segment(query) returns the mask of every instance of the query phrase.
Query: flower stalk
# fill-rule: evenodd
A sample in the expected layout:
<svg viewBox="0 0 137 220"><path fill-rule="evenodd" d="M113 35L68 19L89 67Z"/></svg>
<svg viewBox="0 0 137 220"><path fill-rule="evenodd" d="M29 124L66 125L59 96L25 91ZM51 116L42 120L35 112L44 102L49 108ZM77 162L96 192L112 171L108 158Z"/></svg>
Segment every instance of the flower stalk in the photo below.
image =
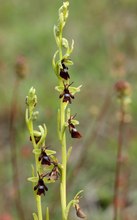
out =
<svg viewBox="0 0 137 220"><path fill-rule="evenodd" d="M37 149L37 145L35 141L34 135L33 120L36 119L38 112L34 112L35 105L37 104L37 97L35 93L35 89L33 88L31 88L28 95L26 102L27 106L26 113L26 123L30 134L30 138L32 142L33 148L36 149ZM37 206L38 220L43 220L42 214L41 197L39 195L35 195L36 202ZM39 172L40 172L40 170L38 160L38 154L35 154L35 163L36 171ZM34 219L35 220L36 216L36 214L33 215Z"/></svg>
<svg viewBox="0 0 137 220"><path fill-rule="evenodd" d="M76 130L75 125L76 124L80 123L78 121L74 120L74 124L71 123L71 117L73 120L73 116L70 115L70 109L66 107L68 107L68 105L72 103L72 99L74 99L74 95L75 93L80 91L80 86L76 88L77 87L71 87L71 86L73 82L70 83L70 79L69 70L68 66L73 64L72 59L71 61L70 56L73 50L74 42L72 39L71 47L67 39L63 37L63 30L67 20L69 12L68 10L69 2L67 1L62 4L59 10L59 21L57 27L55 24L54 29L54 34L57 46L57 50L54 55L53 57L53 61L52 62L54 71L58 79L58 84L59 85L54 88L61 94L59 95L60 101L60 107L58 111L58 131L59 137L61 144L62 159L61 166L61 173L60 192L61 202L62 216L62 220L67 220L68 218L69 210L71 206L75 207L79 202L79 199L76 197L67 204L67 193L66 188L67 182L66 178L67 174L67 167L68 153L70 157L70 155L72 148L71 148L67 150L66 137L66 129L68 126L72 138L79 138L81 137L80 133Z"/></svg>

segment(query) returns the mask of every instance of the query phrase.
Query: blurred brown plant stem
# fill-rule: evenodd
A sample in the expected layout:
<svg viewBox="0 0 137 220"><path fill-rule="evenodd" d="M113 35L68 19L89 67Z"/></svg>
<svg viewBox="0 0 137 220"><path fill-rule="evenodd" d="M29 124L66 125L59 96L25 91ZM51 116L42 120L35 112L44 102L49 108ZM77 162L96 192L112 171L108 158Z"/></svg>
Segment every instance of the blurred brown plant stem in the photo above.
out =
<svg viewBox="0 0 137 220"><path fill-rule="evenodd" d="M122 147L123 149L123 139L124 123L125 112L124 109L123 103L121 100L120 110L121 114L121 118L119 122L119 126L118 139L118 145L117 158L116 165L115 178L114 195L114 216L113 220L118 220L118 219L121 214L121 209L124 204L122 204L122 196L120 192L120 184L122 176L121 171L122 166L123 162Z"/></svg>
<svg viewBox="0 0 137 220"><path fill-rule="evenodd" d="M16 73L16 77L13 88L12 101L11 100L10 118L9 137L10 146L11 154L10 153L11 158L12 172L13 184L13 188L15 195L14 194L16 208L18 215L19 219L21 220L25 220L25 218L23 208L21 204L20 188L19 177L18 167L17 156L16 136L17 134L16 130L17 112L17 104L19 92L19 88L21 79L25 76L25 60L21 55L17 60L15 68Z"/></svg>
<svg viewBox="0 0 137 220"><path fill-rule="evenodd" d="M127 108L131 101L131 97L130 99L131 93L131 88L130 84L126 81L122 80L119 80L115 85L115 89L117 93L117 97L120 105L119 109L120 115L119 121L118 138L118 145L116 163L115 176L114 195L114 199L113 203L114 207L114 215L113 220L123 219L122 218L122 213L127 203L127 191L128 187L127 187L129 173L128 175L127 169L128 161L128 157L124 155L124 150L126 150L124 144L125 146L124 139L125 138L126 118ZM127 137L126 140L127 142Z"/></svg>

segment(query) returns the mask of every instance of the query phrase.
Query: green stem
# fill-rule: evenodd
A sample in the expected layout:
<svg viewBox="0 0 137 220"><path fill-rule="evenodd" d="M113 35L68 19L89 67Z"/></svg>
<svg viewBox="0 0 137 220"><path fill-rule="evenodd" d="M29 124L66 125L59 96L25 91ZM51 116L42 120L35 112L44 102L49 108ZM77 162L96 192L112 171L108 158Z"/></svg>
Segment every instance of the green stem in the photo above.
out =
<svg viewBox="0 0 137 220"><path fill-rule="evenodd" d="M64 131L65 119L65 113L64 102L63 104L61 100L61 106L60 104L61 112L61 128L62 140L61 138L62 150L62 176L60 188L61 195L61 199L62 213L62 219L65 220L66 220L65 214L66 210L66 168L67 162L66 158L67 160L66 151L66 135Z"/></svg>
<svg viewBox="0 0 137 220"><path fill-rule="evenodd" d="M30 118L27 123L28 125L28 127L30 134L32 142L32 144L35 150L37 147L37 145L36 145L33 133L34 128L33 130L33 123L31 119L31 116L33 112L32 112L31 108L29 108ZM38 216L38 220L43 220L42 213L41 197L38 195L35 196L36 200L37 208ZM36 171L40 172L39 171L39 169L38 156L39 155L35 154L35 159Z"/></svg>
<svg viewBox="0 0 137 220"><path fill-rule="evenodd" d="M38 220L42 220L43 219L42 214L41 200L41 196L37 195L36 196L37 207L38 213Z"/></svg>
<svg viewBox="0 0 137 220"><path fill-rule="evenodd" d="M49 220L49 208L47 206L46 211L46 220Z"/></svg>
<svg viewBox="0 0 137 220"><path fill-rule="evenodd" d="M65 106L63 102L62 101L61 99L60 106L60 121L61 137L62 153L62 176L60 186L61 201L62 213L62 220L66 220L66 172L67 160L66 143L66 135L64 130L65 122ZM61 61L62 59L62 30L61 28L60 34L60 38L59 55ZM62 80L61 81L60 79L59 84L62 85Z"/></svg>

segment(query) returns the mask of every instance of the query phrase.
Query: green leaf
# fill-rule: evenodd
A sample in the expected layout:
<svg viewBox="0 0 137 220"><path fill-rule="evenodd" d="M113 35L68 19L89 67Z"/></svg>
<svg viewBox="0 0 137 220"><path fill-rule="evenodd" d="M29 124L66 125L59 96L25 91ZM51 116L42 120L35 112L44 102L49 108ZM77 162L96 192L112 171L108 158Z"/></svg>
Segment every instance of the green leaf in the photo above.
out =
<svg viewBox="0 0 137 220"><path fill-rule="evenodd" d="M34 220L38 220L38 215L37 217L36 213L33 213L33 218Z"/></svg>

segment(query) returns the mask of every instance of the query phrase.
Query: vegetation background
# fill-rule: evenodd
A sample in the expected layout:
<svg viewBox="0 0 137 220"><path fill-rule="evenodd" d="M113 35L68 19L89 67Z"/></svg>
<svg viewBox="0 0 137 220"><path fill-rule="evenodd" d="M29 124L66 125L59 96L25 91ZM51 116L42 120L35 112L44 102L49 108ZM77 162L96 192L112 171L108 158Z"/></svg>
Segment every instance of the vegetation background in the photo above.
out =
<svg viewBox="0 0 137 220"><path fill-rule="evenodd" d="M73 149L68 168L68 199L72 198L78 190L84 189L84 195L81 201L81 207L87 213L88 219L101 220L108 220L112 218L112 203L114 187L115 167L117 144L118 122L119 115L116 97L114 90L114 85L117 80L122 79L128 80L132 85L132 103L130 113L127 117L126 129L124 138L125 148L129 155L128 166L129 172L128 205L125 211L131 220L137 219L137 213L136 209L137 201L137 174L136 170L137 164L137 119L136 115L137 109L137 98L136 94L137 86L137 4L136 0L104 0L98 1L86 0L70 1L70 13L65 32L66 37L75 41L75 47L71 58L74 62L74 66L71 67L71 72L72 78L76 86L83 84L81 91L76 97L71 106L73 114L77 113L77 118L80 122L79 129L83 136L82 140L73 140L68 136L68 146L72 145ZM19 0L0 0L0 176L0 187L1 191L0 198L0 219L3 220L19 219L15 206L15 194L16 184L12 185L13 179L13 175L11 163L10 140L9 128L12 97L16 79L15 68L16 58L20 55L25 56L28 67L28 74L21 84L17 95L18 103L16 121L15 125L16 131L17 158L21 198L21 202L25 215L26 220L32 219L31 213L36 210L31 183L26 180L31 174L31 165L33 162L33 156L31 152L31 145L24 120L25 104L25 98L31 85L35 87L38 95L38 103L37 108L40 112L38 124L45 122L48 129L48 135L46 144L59 153L60 151L60 145L58 141L56 120L58 105L58 93L53 89L57 84L57 79L53 71L51 61L56 48L53 32L53 27L57 22L58 14L58 10L63 1L39 0L29 0L25 1ZM59 196L59 182L50 186L48 191L43 199L43 206L46 207L49 203L51 219L60 219ZM70 216L70 220L77 219L73 210Z"/></svg>

